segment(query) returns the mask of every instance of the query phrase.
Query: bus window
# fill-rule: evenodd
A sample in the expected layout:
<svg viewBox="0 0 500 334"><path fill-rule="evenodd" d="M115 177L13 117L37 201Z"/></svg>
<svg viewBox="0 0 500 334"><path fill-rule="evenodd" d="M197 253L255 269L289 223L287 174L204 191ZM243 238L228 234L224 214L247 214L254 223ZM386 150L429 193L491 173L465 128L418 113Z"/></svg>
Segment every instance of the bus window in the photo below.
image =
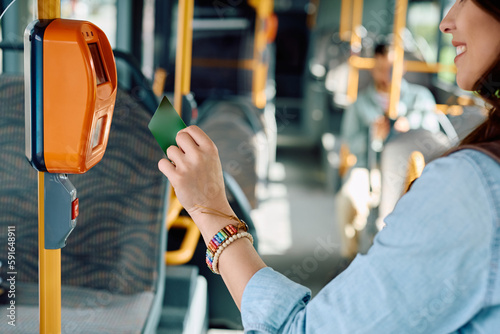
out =
<svg viewBox="0 0 500 334"><path fill-rule="evenodd" d="M61 17L66 18L84 20L90 21L100 27L104 32L108 38L112 48L116 48L116 0L104 0L100 1L82 0L61 0Z"/></svg>
<svg viewBox="0 0 500 334"><path fill-rule="evenodd" d="M446 14L453 4L453 0L446 0L444 1L428 1L410 2L408 9L408 22L407 26L414 37L419 53L421 53L425 61L429 63L433 63L438 62L447 65L453 65L456 52L451 43L452 36L449 34L442 34L439 30L439 23L442 17L441 16ZM441 80L450 84L455 84L455 74L450 72L441 72L436 75Z"/></svg>
<svg viewBox="0 0 500 334"><path fill-rule="evenodd" d="M437 24L440 20L440 5L436 2L417 2L415 3L410 3L408 10L408 27L415 39L417 46L426 62L433 63L437 61L437 55L439 31Z"/></svg>
<svg viewBox="0 0 500 334"><path fill-rule="evenodd" d="M443 64L448 64L453 65L456 54L456 48L451 44L452 38L452 34L442 34L441 44L439 48L439 62ZM455 85L456 83L456 74L447 72L443 72L438 74L438 78L447 83ZM448 13L455 1L451 0L443 0L444 6L444 10L442 13L443 17Z"/></svg>

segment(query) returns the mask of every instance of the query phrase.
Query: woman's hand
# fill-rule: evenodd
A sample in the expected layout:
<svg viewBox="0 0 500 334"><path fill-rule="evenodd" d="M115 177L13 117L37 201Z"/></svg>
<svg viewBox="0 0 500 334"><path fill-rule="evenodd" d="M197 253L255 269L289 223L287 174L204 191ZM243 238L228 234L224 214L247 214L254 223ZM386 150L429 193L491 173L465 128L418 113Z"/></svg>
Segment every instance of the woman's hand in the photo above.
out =
<svg viewBox="0 0 500 334"><path fill-rule="evenodd" d="M394 124L394 129L399 132L401 133L405 133L409 131L410 129L410 124L407 117L402 116L398 118Z"/></svg>
<svg viewBox="0 0 500 334"><path fill-rule="evenodd" d="M204 214L205 210L197 206L198 205L217 210L229 215L234 215L226 197L220 160L216 146L206 134L199 128L195 126L191 126L180 131L175 138L178 146L172 146L167 149L167 156L172 162L165 159L160 160L158 167L170 181L175 190L177 197L199 228L206 245L217 232L232 221L210 214ZM238 307L240 307L244 289L252 276L265 265L247 238L241 238L233 242L230 247L226 248L219 258L219 270L226 284Z"/></svg>
<svg viewBox="0 0 500 334"><path fill-rule="evenodd" d="M384 116L380 116L380 117L376 119L373 123L373 128L374 130L373 135L373 139L377 139L378 140L383 141L386 139L390 132L390 123L388 118Z"/></svg>
<svg viewBox="0 0 500 334"><path fill-rule="evenodd" d="M180 202L193 219L196 214L202 210L198 205L229 213L230 208L226 197L222 171L220 160L217 148L210 138L197 126L191 126L182 130L177 134L176 139L178 146L172 146L168 148L166 153L169 160L165 159L160 160L158 166L161 172L167 177L174 188L176 195Z"/></svg>

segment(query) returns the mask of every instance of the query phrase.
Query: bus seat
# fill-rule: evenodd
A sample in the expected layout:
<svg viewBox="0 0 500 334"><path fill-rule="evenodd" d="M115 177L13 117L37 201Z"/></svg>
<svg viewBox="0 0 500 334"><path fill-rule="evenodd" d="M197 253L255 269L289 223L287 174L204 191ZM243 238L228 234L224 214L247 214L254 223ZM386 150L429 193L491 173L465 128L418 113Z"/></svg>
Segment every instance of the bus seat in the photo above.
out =
<svg viewBox="0 0 500 334"><path fill-rule="evenodd" d="M457 133L460 140L464 139L468 134L480 124L486 120L487 116L487 112L483 107L477 106L463 106L463 112L461 115L449 116L450 121L455 129Z"/></svg>
<svg viewBox="0 0 500 334"><path fill-rule="evenodd" d="M230 99L205 101L199 109L199 117L197 123L210 137L218 147L223 169L232 176L243 190L252 208L256 208L258 204L258 183L266 182L268 175L270 153L263 118L263 113L252 105L248 99L235 97Z"/></svg>
<svg viewBox="0 0 500 334"><path fill-rule="evenodd" d="M160 318L164 287L165 207L167 196L166 180L156 167L162 153L146 127L151 115L129 96L119 90L107 150L102 161L84 175L71 175L70 179L77 189L80 202L80 213L75 230L69 237L67 246L61 250L62 290L62 333L154 333ZM39 333L38 300L38 270L37 173L27 162L24 152L24 77L1 75L0 80L0 102L2 106L0 122L0 156L2 161L0 176L0 240L7 240L7 226L16 226L16 333ZM0 333L9 332L12 328L4 321L0 321ZM6 307L0 307L0 317L6 320ZM0 252L0 261L6 263L7 252ZM7 268L1 267L0 276L5 277Z"/></svg>
<svg viewBox="0 0 500 334"><path fill-rule="evenodd" d="M396 203L404 192L405 179L407 174L409 158L413 151L420 151L426 161L429 162L438 157L451 147L450 139L442 132L434 133L424 129L417 129L400 134L395 137L386 144L380 158L380 168L382 179L381 197L378 216L380 222L388 214L392 211Z"/></svg>

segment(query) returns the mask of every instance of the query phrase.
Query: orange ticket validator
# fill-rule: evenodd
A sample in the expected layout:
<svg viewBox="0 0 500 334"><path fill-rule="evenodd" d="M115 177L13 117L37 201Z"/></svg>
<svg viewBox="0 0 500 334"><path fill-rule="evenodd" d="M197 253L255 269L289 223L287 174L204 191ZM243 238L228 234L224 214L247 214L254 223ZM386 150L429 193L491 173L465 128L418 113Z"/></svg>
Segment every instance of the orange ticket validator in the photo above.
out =
<svg viewBox="0 0 500 334"><path fill-rule="evenodd" d="M116 67L112 49L106 36L99 28L90 22L63 19L33 21L27 28L25 35L26 117L26 156L35 169L52 173L61 173L78 174L84 173L99 162L103 157L107 144L117 91L117 80Z"/></svg>

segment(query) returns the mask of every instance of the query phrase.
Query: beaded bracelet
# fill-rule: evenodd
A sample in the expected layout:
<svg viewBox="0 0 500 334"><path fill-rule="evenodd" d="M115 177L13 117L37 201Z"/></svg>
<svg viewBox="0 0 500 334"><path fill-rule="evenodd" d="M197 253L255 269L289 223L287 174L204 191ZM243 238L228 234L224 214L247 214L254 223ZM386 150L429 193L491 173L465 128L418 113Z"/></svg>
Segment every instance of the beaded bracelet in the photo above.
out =
<svg viewBox="0 0 500 334"><path fill-rule="evenodd" d="M226 248L233 242L238 239L243 238L248 238L253 245L253 238L251 234L247 232L241 232L227 239L217 250L213 257L212 267L210 269L216 274L220 274L219 270L218 269L218 264L219 258L225 248Z"/></svg>

